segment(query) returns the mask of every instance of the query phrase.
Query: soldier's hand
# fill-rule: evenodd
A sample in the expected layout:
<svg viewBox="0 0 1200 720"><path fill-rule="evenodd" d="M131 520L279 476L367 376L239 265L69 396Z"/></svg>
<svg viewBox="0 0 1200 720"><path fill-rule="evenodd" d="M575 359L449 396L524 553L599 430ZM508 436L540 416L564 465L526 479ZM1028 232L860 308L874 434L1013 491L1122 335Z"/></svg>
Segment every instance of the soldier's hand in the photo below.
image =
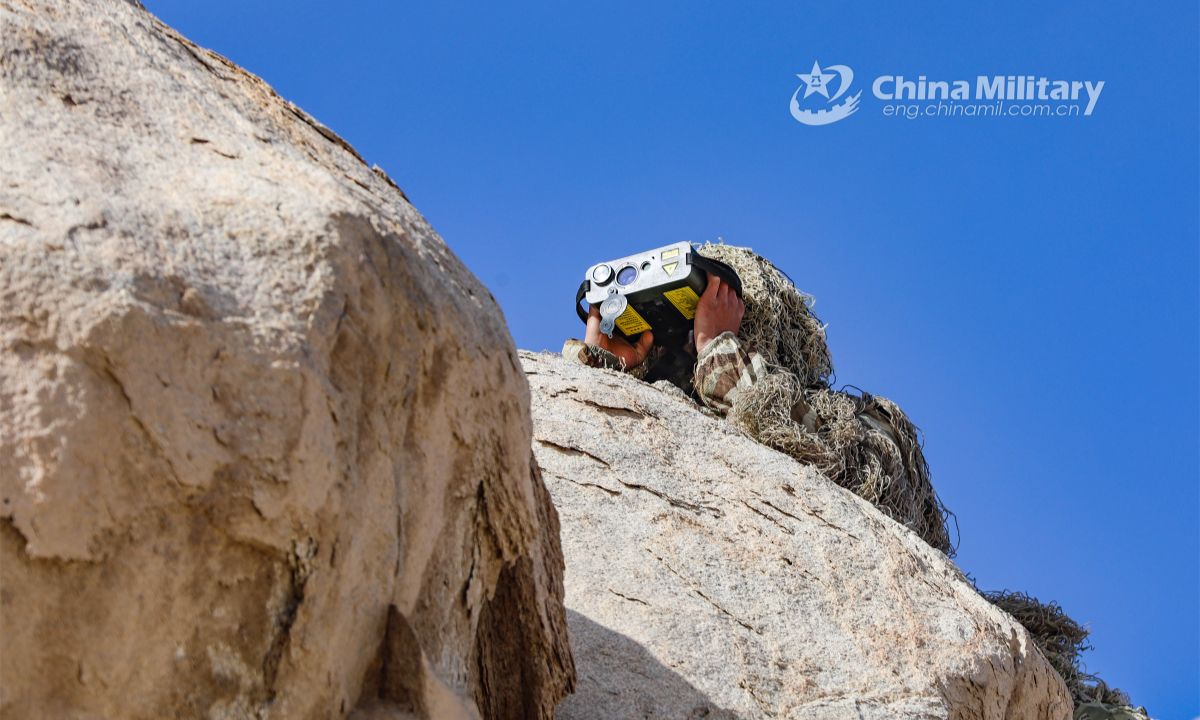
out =
<svg viewBox="0 0 1200 720"><path fill-rule="evenodd" d="M653 333L648 330L642 333L635 346L616 335L611 339L600 331L601 316L597 308L593 306L589 312L585 337L586 343L598 346L622 359L627 370L638 366L644 361L653 344Z"/></svg>
<svg viewBox="0 0 1200 720"><path fill-rule="evenodd" d="M708 285L697 305L694 324L696 351L701 352L711 341L724 332L728 331L737 334L745 311L744 303L730 286L712 273L708 273Z"/></svg>

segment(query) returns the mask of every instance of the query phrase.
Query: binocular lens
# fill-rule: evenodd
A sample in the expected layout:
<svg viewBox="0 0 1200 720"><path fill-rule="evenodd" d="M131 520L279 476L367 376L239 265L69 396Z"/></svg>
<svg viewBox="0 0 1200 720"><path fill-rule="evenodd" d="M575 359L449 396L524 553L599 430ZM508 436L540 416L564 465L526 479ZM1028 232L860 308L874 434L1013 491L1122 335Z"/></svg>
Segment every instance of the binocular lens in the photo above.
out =
<svg viewBox="0 0 1200 720"><path fill-rule="evenodd" d="M617 283L623 285L627 285L633 282L637 276L637 272L636 268L629 266L620 270L617 276Z"/></svg>

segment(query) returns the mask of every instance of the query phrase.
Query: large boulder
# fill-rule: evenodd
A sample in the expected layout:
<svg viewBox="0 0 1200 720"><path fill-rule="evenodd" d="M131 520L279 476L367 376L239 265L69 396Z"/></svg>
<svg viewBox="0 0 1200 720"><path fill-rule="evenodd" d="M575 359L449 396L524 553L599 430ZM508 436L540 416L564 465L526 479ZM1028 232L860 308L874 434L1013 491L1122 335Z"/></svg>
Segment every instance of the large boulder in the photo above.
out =
<svg viewBox="0 0 1200 720"><path fill-rule="evenodd" d="M380 169L372 169L340 138L240 68L182 38L131 0L32 0L0 6L0 658L0 717L81 717L338 718L355 712L370 717L546 718L574 681L563 610L557 519L531 458L528 389L499 306Z"/></svg>
<svg viewBox="0 0 1200 720"><path fill-rule="evenodd" d="M1025 628L981 597L950 560L867 502L792 459L755 442L724 421L703 413L680 392L648 385L624 374L587 368L554 355L521 353L532 391L535 454L561 517L571 643L579 673L578 691L558 706L557 719L614 718L964 719L1061 720L1071 717L1072 703L1063 682L1037 650Z"/></svg>

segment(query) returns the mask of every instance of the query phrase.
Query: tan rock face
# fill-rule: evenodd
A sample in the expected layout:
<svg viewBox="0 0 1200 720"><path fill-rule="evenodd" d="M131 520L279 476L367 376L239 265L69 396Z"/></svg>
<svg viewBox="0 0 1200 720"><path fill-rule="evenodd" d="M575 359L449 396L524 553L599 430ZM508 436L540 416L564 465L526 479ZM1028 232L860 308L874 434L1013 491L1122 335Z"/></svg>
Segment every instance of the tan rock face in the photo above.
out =
<svg viewBox="0 0 1200 720"><path fill-rule="evenodd" d="M557 518L531 459L527 387L497 304L383 173L368 168L348 145L251 75L180 37L135 4L116 0L31 0L0 5L0 547L0 716L23 717L343 717L358 707L374 716L546 718L573 678L562 604Z"/></svg>
<svg viewBox="0 0 1200 720"><path fill-rule="evenodd" d="M556 709L559 720L638 717L669 718L909 719L1065 720L1073 705L1064 685L1019 624L978 595L951 561L868 503L780 453L756 443L725 422L702 414L690 401L617 373L590 369L553 355L521 353L531 387L535 454L560 515L566 564L566 603L580 687Z"/></svg>

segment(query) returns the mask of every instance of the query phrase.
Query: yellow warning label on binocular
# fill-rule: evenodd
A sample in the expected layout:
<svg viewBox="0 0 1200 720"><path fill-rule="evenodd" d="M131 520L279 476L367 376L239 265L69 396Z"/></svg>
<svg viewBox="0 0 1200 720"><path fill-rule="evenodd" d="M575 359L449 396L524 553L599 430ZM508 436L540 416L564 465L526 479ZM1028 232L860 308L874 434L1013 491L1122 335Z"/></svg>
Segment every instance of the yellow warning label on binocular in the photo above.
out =
<svg viewBox="0 0 1200 720"><path fill-rule="evenodd" d="M683 314L686 319L691 320L694 318L699 298L693 289L686 285L675 290L665 292L664 296Z"/></svg>
<svg viewBox="0 0 1200 720"><path fill-rule="evenodd" d="M625 310L615 321L616 326L626 335L629 336L643 332L650 329L649 324L636 312L632 306L628 306Z"/></svg>

